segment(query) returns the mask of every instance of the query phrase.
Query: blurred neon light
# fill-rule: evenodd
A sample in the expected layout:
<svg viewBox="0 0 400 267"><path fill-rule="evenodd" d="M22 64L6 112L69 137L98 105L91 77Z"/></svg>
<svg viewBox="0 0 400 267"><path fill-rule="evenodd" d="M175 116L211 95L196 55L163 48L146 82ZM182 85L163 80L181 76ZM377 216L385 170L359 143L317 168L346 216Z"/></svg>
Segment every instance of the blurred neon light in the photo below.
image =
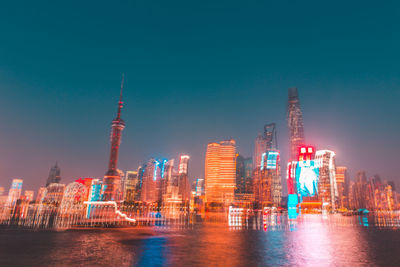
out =
<svg viewBox="0 0 400 267"><path fill-rule="evenodd" d="M299 164L296 169L296 173L297 191L301 196L301 197L308 196L312 196L317 195L318 191L319 169L315 166L314 160L313 160L306 162L309 164Z"/></svg>
<svg viewBox="0 0 400 267"><path fill-rule="evenodd" d="M154 164L155 162L153 177L153 181L155 181L156 180L157 168L160 163L156 160L155 160Z"/></svg>
<svg viewBox="0 0 400 267"><path fill-rule="evenodd" d="M165 164L167 161L165 158L162 162L161 174L161 178L165 178L164 177Z"/></svg>
<svg viewBox="0 0 400 267"><path fill-rule="evenodd" d="M261 157L261 165L260 169L263 170L264 168L264 162L265 160L264 159L266 155L266 153L263 153Z"/></svg>
<svg viewBox="0 0 400 267"><path fill-rule="evenodd" d="M114 201L85 201L84 204L93 205L113 205L115 213L124 219L131 222L136 222L136 220L132 218L130 218L125 214L118 210L117 203Z"/></svg>
<svg viewBox="0 0 400 267"><path fill-rule="evenodd" d="M267 161L267 169L276 169L277 167L277 162L279 154L279 152L275 151L270 151L268 152Z"/></svg>

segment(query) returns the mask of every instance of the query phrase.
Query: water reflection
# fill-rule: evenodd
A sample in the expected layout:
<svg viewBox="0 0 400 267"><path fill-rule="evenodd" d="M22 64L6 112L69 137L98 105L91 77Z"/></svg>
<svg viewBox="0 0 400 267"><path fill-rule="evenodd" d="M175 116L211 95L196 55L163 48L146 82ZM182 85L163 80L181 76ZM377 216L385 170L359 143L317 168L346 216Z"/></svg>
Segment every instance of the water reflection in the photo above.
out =
<svg viewBox="0 0 400 267"><path fill-rule="evenodd" d="M399 219L398 214L387 214L355 216L345 216L338 214L323 216L319 214L303 214L294 219L290 219L287 213L257 211L250 213L242 212L242 218L231 218L234 225L229 226L229 220L222 222L206 222L183 226L179 224L175 226L171 224L164 224L159 226L94 230L54 232L42 231L0 230L0 266L28 266L32 265L51 266L63 265L116 266L268 266L286 265L305 266L352 266L365 265L400 266L396 255L400 255L400 231L391 229L398 227Z"/></svg>
<svg viewBox="0 0 400 267"><path fill-rule="evenodd" d="M142 246L140 250L139 258L137 260L137 266L161 266L166 265L168 257L167 248L168 250L169 246L165 237L152 237L142 241Z"/></svg>

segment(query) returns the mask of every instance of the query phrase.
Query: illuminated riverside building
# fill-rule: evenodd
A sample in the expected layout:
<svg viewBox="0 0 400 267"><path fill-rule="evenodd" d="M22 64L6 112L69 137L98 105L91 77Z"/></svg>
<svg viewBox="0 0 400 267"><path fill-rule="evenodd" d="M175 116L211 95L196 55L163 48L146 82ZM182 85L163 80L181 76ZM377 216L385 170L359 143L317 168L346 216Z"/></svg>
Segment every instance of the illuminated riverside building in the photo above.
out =
<svg viewBox="0 0 400 267"><path fill-rule="evenodd" d="M336 180L338 192L338 208L343 209L348 208L349 206L349 179L347 169L347 167L341 166L337 166L336 169Z"/></svg>
<svg viewBox="0 0 400 267"><path fill-rule="evenodd" d="M375 175L374 178L371 179L371 183L373 188L374 200L374 210L393 210L395 206L395 200L394 196L395 192L393 192L392 187L392 185L387 182L386 181L382 183L380 178L379 175Z"/></svg>
<svg viewBox="0 0 400 267"><path fill-rule="evenodd" d="M142 179L141 194L141 201L148 203L161 203L163 195L166 191L167 182L166 181L165 176L167 164L168 161L166 159L158 160L154 159L150 159L146 165L144 169L143 174L141 178Z"/></svg>
<svg viewBox="0 0 400 267"><path fill-rule="evenodd" d="M260 168L255 170L254 175L254 190L255 200L257 204L261 207L279 207L281 203L282 191L281 180L280 157L280 152L277 150L270 149L262 155L261 160Z"/></svg>
<svg viewBox="0 0 400 267"><path fill-rule="evenodd" d="M315 151L315 148L311 146L303 146L299 148L298 157L298 161L289 162L287 171L288 187L288 191L295 192L298 196L302 208L309 209L318 209L322 208L327 209L336 210L339 198L336 176L335 154L333 151L325 150L321 150Z"/></svg>
<svg viewBox="0 0 400 267"><path fill-rule="evenodd" d="M281 195L282 189L281 182L280 153L277 149L276 127L275 123L271 123L264 126L264 132L263 137L259 135L256 139L255 146L254 160L259 162L253 162L253 167L254 167L252 180L253 182L253 191L256 203L261 207L278 207L281 203Z"/></svg>
<svg viewBox="0 0 400 267"><path fill-rule="evenodd" d="M253 169L253 161L252 157L250 157L244 159L244 166L245 184L245 191L248 192L253 192L253 183L252 179Z"/></svg>
<svg viewBox="0 0 400 267"><path fill-rule="evenodd" d="M90 189L83 180L78 180L71 183L66 186L63 194L58 213L62 216L78 215L83 215L85 210L84 201L87 201L89 197L89 191ZM89 181L92 182L92 179Z"/></svg>
<svg viewBox="0 0 400 267"><path fill-rule="evenodd" d="M56 223L55 223L58 227L62 227L70 224L73 219L78 217L83 219L87 206L83 203L88 200L89 196L90 185L93 179L87 178L83 179L80 179L67 185L64 191L63 197L57 212Z"/></svg>
<svg viewBox="0 0 400 267"><path fill-rule="evenodd" d="M26 218L28 214L29 207L31 200L30 196L31 197L33 197L32 193L34 192L29 190L24 192L24 195L19 198L16 203L15 209L13 213L13 217L16 218Z"/></svg>
<svg viewBox="0 0 400 267"><path fill-rule="evenodd" d="M164 208L167 208L166 216L170 218L178 218L180 213L181 208L188 208L190 207L193 212L194 206L194 202L195 194L191 194L188 187L189 186L187 178L188 172L188 164L189 156L185 155L181 155L177 169L175 169L175 160L173 159L169 160L166 164L164 176L165 190L163 194L163 199L162 204Z"/></svg>
<svg viewBox="0 0 400 267"><path fill-rule="evenodd" d="M45 194L46 187L40 187L38 191L37 198L36 197L36 202L37 202L39 203L42 199L44 196L44 192Z"/></svg>
<svg viewBox="0 0 400 267"><path fill-rule="evenodd" d="M367 179L364 171L359 171L356 175L355 181L350 183L349 198L349 203L350 209L357 210L362 209L366 209L371 211L376 210L389 211L393 210L398 209L397 197L397 193L393 190L394 186L393 182L382 181L379 175Z"/></svg>
<svg viewBox="0 0 400 267"><path fill-rule="evenodd" d="M1 217L1 211L7 201L8 197L8 196L4 194L5 190L4 191L4 187L0 187L0 219Z"/></svg>
<svg viewBox="0 0 400 267"><path fill-rule="evenodd" d="M143 177L145 170L147 166L145 164L140 166L139 166L137 171L138 173L138 177L137 194L137 199L135 200L140 201L141 199L142 191L143 181Z"/></svg>
<svg viewBox="0 0 400 267"><path fill-rule="evenodd" d="M42 201L41 204L52 205L50 206L58 207L60 204L62 200L64 193L65 188L65 184L53 183L51 184L49 184L44 192L44 196Z"/></svg>
<svg viewBox="0 0 400 267"><path fill-rule="evenodd" d="M263 154L267 149L267 144L265 139L263 135L259 133L256 138L255 141L254 151L253 158L253 170L258 169L261 167L261 158Z"/></svg>
<svg viewBox="0 0 400 267"><path fill-rule="evenodd" d="M316 165L314 158L315 154L315 149L311 146L301 146L299 149L297 161L292 161L288 163L287 170L288 192L290 192L288 202L288 208L291 209L296 208L297 203L300 203L300 207L306 209L320 209L322 204L318 197L318 193L319 169Z"/></svg>
<svg viewBox="0 0 400 267"><path fill-rule="evenodd" d="M244 157L238 154L236 156L236 182L235 195L245 193L246 185L245 181L246 177L245 176L245 172Z"/></svg>
<svg viewBox="0 0 400 267"><path fill-rule="evenodd" d="M383 194L381 194L382 204L381 209L384 210L391 210L389 211L396 209L396 197L395 199L396 192L393 190L392 185L388 184L386 184L384 188Z"/></svg>
<svg viewBox="0 0 400 267"><path fill-rule="evenodd" d="M255 143L253 159L253 171L254 169L258 169L261 167L262 155L269 149L276 149L277 147L276 130L276 125L275 123L272 123L264 125L264 130L263 135L259 134L256 138Z"/></svg>
<svg viewBox="0 0 400 267"><path fill-rule="evenodd" d="M157 183L160 179L160 176L159 171L157 167L158 163L158 161L151 159L146 165L146 167L143 174L143 181L142 188L141 201L146 202L155 202L159 201L159 196L160 192L157 189ZM158 177L158 181L157 180Z"/></svg>
<svg viewBox="0 0 400 267"><path fill-rule="evenodd" d="M180 156L179 167L179 172L178 170L179 176L179 193L182 197L182 199L185 203L189 203L190 197L190 187L188 177L188 166L190 157L187 155L182 155Z"/></svg>
<svg viewBox="0 0 400 267"><path fill-rule="evenodd" d="M233 203L236 178L236 164L235 141L233 139L226 141L222 141L218 143L208 143L205 161L205 197L207 205L223 205L227 206Z"/></svg>
<svg viewBox="0 0 400 267"><path fill-rule="evenodd" d="M139 191L138 188L139 184L139 180L138 171L127 171L125 176L124 187L124 198L123 196L124 201L129 202L133 202L138 200Z"/></svg>
<svg viewBox="0 0 400 267"><path fill-rule="evenodd" d="M11 186L9 190L8 196L7 205L12 208L16 205L17 200L20 198L22 191L23 180L21 179L13 179L12 182Z"/></svg>
<svg viewBox="0 0 400 267"><path fill-rule="evenodd" d="M58 162L56 162L54 166L50 169L48 178L46 182L46 188L49 184L54 183L59 183L61 179L60 173L61 173L60 169L58 165Z"/></svg>
<svg viewBox="0 0 400 267"><path fill-rule="evenodd" d="M104 190L104 186L100 180L98 179L92 179L91 184L89 191L88 198L89 201L101 201L103 198Z"/></svg>
<svg viewBox="0 0 400 267"><path fill-rule="evenodd" d="M118 108L117 117L112 121L111 140L111 146L110 157L107 171L104 177L103 182L105 186L104 200L120 200L118 198L120 194L121 176L117 169L118 157L119 149L121 142L121 138L122 132L125 127L125 122L121 118L121 112L123 105L122 98L122 94L124 78L123 76L122 78L120 96L118 104Z"/></svg>
<svg viewBox="0 0 400 267"><path fill-rule="evenodd" d="M252 178L253 170L252 158L245 158L238 154L237 153L236 160L236 177L235 200L235 205L242 207L251 207L254 201L253 184Z"/></svg>
<svg viewBox="0 0 400 267"><path fill-rule="evenodd" d="M355 181L352 184L350 189L351 193L350 206L351 209L359 209L366 208L367 206L368 193L367 186L367 180L365 171L358 171L356 175Z"/></svg>
<svg viewBox="0 0 400 267"><path fill-rule="evenodd" d="M98 179L92 179L88 194L88 201L102 201L104 198L104 186L102 182ZM96 207L93 205L88 204L86 208L86 217L89 218L96 215Z"/></svg>
<svg viewBox="0 0 400 267"><path fill-rule="evenodd" d="M333 210L337 209L336 208L336 204L338 199L338 193L336 177L335 152L328 150L317 150L315 156L315 165L319 170L318 192L319 198L323 205L328 207Z"/></svg>
<svg viewBox="0 0 400 267"><path fill-rule="evenodd" d="M196 180L196 184L195 188L196 196L198 197L204 195L205 192L204 187L205 186L204 183L204 179L199 178L197 179Z"/></svg>

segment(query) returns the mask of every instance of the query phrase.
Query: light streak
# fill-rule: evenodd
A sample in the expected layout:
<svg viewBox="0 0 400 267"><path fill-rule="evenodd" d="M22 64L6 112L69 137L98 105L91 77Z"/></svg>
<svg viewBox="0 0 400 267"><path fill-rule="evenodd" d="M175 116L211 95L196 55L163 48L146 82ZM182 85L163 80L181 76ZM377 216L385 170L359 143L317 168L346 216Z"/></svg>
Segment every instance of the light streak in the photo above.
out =
<svg viewBox="0 0 400 267"><path fill-rule="evenodd" d="M125 214L118 210L117 203L114 201L85 201L84 204L93 205L113 205L115 209L115 213L121 217L122 217L126 220L130 222L136 222L136 220L132 218L130 218Z"/></svg>

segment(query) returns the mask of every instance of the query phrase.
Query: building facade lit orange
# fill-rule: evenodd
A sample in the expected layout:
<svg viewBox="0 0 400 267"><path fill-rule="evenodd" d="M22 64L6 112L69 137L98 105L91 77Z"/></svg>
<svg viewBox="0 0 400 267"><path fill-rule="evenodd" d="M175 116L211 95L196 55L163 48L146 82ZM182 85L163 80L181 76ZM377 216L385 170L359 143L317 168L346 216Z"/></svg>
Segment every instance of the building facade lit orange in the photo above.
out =
<svg viewBox="0 0 400 267"><path fill-rule="evenodd" d="M216 203L222 204L226 206L234 202L234 192L236 180L236 157L235 159L236 152L235 141L233 140L222 141L218 143L208 143L205 162L205 195L207 204Z"/></svg>
<svg viewBox="0 0 400 267"><path fill-rule="evenodd" d="M337 166L336 169L336 180L338 192L339 199L338 203L338 207L342 209L347 208L348 208L348 186L349 182L347 170L347 167L341 166Z"/></svg>

